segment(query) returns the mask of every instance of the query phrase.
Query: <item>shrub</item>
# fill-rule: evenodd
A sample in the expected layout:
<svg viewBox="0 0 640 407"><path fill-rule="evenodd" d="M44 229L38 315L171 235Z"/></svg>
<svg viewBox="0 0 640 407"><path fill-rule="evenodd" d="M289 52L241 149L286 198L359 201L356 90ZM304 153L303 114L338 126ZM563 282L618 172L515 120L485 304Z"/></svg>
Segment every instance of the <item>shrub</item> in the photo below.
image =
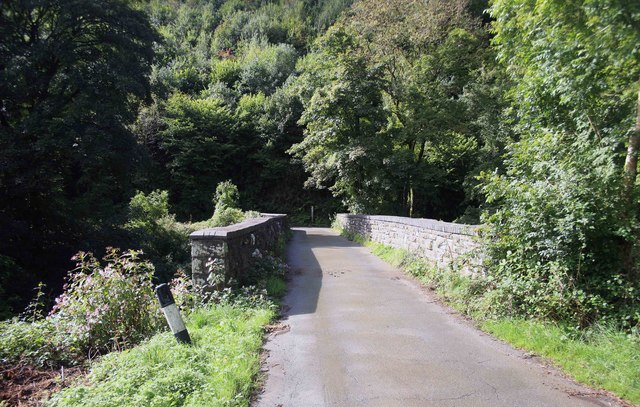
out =
<svg viewBox="0 0 640 407"><path fill-rule="evenodd" d="M122 253L116 249L109 249L102 266L90 253L79 252L75 257L78 267L70 272L62 294L56 300L56 304L47 317L38 319L40 307L39 295L23 316L23 320L14 319L0 323L0 335L3 339L0 344L0 361L11 363L30 364L41 367L76 364L96 353L133 346L158 331L164 323L152 289L153 265L140 259L140 252L130 251ZM189 305L193 303L192 295L188 294L189 282L182 272L170 283L180 304Z"/></svg>
<svg viewBox="0 0 640 407"><path fill-rule="evenodd" d="M131 200L129 204L129 219L125 227L134 234L138 246L153 264L158 278L162 281L168 281L177 269L183 267L189 261L188 236L190 231L188 227L176 221L175 216L169 213L168 192L158 190L148 193L138 192Z"/></svg>
<svg viewBox="0 0 640 407"><path fill-rule="evenodd" d="M138 191L129 204L129 219L128 226L134 228L138 227L147 228L157 225L161 218L169 217L168 191L155 190L148 194Z"/></svg>
<svg viewBox="0 0 640 407"><path fill-rule="evenodd" d="M637 282L626 280L621 276L620 247L630 232L624 222L622 204L619 192L618 171L611 158L609 149L601 143L583 137L573 141L561 133L549 132L526 137L512 145L506 160L508 171L504 174L485 174L484 190L488 203L496 207L482 216L488 227L485 234L487 274L492 281L494 309L501 314L569 321L584 326L622 312L629 329L638 322L633 316L639 304L634 294L638 289Z"/></svg>
<svg viewBox="0 0 640 407"><path fill-rule="evenodd" d="M72 338L75 345L81 348L98 351L130 347L156 332L160 328L161 317L152 288L153 265L140 259L140 252L132 251L121 253L116 249L109 249L104 259L106 263L103 267L91 253L80 252L74 258L77 262L77 268L70 273L62 295L56 299L56 303L49 317L54 320L58 330L65 332Z"/></svg>
<svg viewBox="0 0 640 407"><path fill-rule="evenodd" d="M239 194L237 186L229 180L217 184L216 190L214 198L215 208L215 212L225 208L237 208L238 204Z"/></svg>
<svg viewBox="0 0 640 407"><path fill-rule="evenodd" d="M0 344L0 361L4 363L24 363L33 365L37 367L53 367L61 363L68 364L73 364L80 358L81 350L71 346L64 346L64 334L59 333L56 329L56 325L52 319L45 319L34 322L22 321L16 318L0 322L0 336L2 340Z"/></svg>
<svg viewBox="0 0 640 407"><path fill-rule="evenodd" d="M241 222L244 218L244 214L240 209L227 207L217 209L209 224L213 227L219 227L226 226Z"/></svg>

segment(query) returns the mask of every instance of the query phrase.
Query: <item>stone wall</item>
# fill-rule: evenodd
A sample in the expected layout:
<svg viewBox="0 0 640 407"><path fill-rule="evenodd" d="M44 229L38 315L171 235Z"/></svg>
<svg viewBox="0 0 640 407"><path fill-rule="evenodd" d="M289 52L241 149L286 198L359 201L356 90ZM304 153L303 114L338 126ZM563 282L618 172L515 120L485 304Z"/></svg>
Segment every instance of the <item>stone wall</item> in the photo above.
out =
<svg viewBox="0 0 640 407"><path fill-rule="evenodd" d="M469 257L472 250L478 247L477 238L477 225L467 225L450 223L427 219L420 219L391 216L337 214L337 221L346 232L358 234L372 241L396 248L408 250L416 255L430 260L440 265L445 265L465 254ZM464 267L464 271L470 272L469 267ZM469 263L472 259L465 259Z"/></svg>
<svg viewBox="0 0 640 407"><path fill-rule="evenodd" d="M231 279L241 283L246 279L254 253L258 249L261 253L270 252L275 249L280 237L284 236L288 228L286 215L274 214L263 214L260 218L249 219L240 223L225 227L211 228L193 232L190 236L192 264L192 277L194 286L210 290L216 288L208 284L213 280L207 280L211 272L224 276L225 283ZM208 263L214 266L207 266Z"/></svg>

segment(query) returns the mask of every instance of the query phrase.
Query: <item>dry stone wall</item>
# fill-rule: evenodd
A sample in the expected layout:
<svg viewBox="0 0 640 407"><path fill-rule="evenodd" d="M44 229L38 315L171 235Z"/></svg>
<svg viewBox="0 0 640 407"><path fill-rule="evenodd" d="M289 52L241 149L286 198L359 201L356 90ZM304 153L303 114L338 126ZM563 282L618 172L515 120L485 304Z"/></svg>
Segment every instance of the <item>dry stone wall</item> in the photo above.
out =
<svg viewBox="0 0 640 407"><path fill-rule="evenodd" d="M256 250L263 252L269 252L274 250L281 236L285 234L288 227L286 215L276 214L264 214L259 218L250 219L232 226L205 229L194 232L190 235L192 266L192 278L194 287L209 291L215 289L211 281L228 281L232 279L241 283L246 277Z"/></svg>
<svg viewBox="0 0 640 407"><path fill-rule="evenodd" d="M360 235L372 241L396 248L408 250L416 255L442 265L448 264L455 259L464 259L467 264L462 269L466 272L471 272L471 265L476 264L477 256L473 255L474 249L478 248L477 238L479 225L467 225L450 223L427 219L421 219L391 216L337 214L337 221L345 231Z"/></svg>

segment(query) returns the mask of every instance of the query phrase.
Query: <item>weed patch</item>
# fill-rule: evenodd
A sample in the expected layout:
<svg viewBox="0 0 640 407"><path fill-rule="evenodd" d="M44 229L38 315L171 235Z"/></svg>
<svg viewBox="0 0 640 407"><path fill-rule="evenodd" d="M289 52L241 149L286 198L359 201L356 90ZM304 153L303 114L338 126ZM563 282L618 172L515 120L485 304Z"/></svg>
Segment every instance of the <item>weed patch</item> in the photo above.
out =
<svg viewBox="0 0 640 407"><path fill-rule="evenodd" d="M49 402L49 406L102 406L139 405L168 406L246 406L254 386L254 378L259 370L263 328L276 314L271 307L247 307L231 303L213 305L195 310L185 320L193 342L193 346L177 344L170 332L159 334L135 348L107 355L93 365L86 384L80 383L57 394Z"/></svg>

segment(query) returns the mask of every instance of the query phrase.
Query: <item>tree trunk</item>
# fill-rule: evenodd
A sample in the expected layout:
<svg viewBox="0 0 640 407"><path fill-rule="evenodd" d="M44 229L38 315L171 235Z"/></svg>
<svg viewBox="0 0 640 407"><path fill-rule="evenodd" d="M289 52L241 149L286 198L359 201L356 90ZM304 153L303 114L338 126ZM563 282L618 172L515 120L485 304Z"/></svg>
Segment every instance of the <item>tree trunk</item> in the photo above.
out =
<svg viewBox="0 0 640 407"><path fill-rule="evenodd" d="M411 218L413 217L414 203L414 191L413 184L410 185L409 196L409 217Z"/></svg>
<svg viewBox="0 0 640 407"><path fill-rule="evenodd" d="M626 206L626 217L625 221L628 223L633 221L636 208L634 202L635 185L638 169L638 151L640 148L640 81L639 83L636 116L636 123L634 128L629 137L627 154L624 167L623 196ZM621 251L622 260L622 264L625 274L631 278L636 278L634 247L636 235L630 238L624 244Z"/></svg>
<svg viewBox="0 0 640 407"><path fill-rule="evenodd" d="M634 129L629 136L629 143L624 168L624 198L628 204L632 203L635 182L637 174L638 150L640 147L640 86L639 86L637 103L636 124Z"/></svg>

